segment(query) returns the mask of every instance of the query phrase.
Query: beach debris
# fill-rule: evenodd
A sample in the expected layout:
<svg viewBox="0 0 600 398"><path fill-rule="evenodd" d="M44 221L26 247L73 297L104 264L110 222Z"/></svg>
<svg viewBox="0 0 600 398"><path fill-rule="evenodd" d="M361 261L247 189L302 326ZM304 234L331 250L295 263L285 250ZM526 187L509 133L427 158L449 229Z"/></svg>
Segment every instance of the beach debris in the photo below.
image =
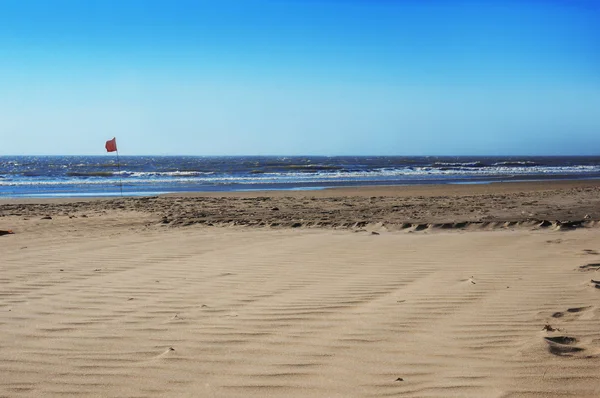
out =
<svg viewBox="0 0 600 398"><path fill-rule="evenodd" d="M586 214L584 217L584 219L588 220L592 218L591 217L589 214Z"/></svg>
<svg viewBox="0 0 600 398"><path fill-rule="evenodd" d="M0 230L0 236L12 234L13 234L15 233L11 230Z"/></svg>
<svg viewBox="0 0 600 398"><path fill-rule="evenodd" d="M560 329L552 327L550 324L545 324L542 330L550 332L559 331Z"/></svg>
<svg viewBox="0 0 600 398"><path fill-rule="evenodd" d="M399 377L394 381L399 382L404 381L404 379L400 377Z"/></svg>
<svg viewBox="0 0 600 398"><path fill-rule="evenodd" d="M273 207L272 209L271 207L271 211L277 211L281 210L277 207Z"/></svg>
<svg viewBox="0 0 600 398"><path fill-rule="evenodd" d="M372 231L371 234L374 235L379 235L381 234L375 231Z"/></svg>
<svg viewBox="0 0 600 398"><path fill-rule="evenodd" d="M169 351L174 351L176 350L172 347L169 347Z"/></svg>
<svg viewBox="0 0 600 398"><path fill-rule="evenodd" d="M45 216L40 219L44 220L52 220L52 217L50 216Z"/></svg>

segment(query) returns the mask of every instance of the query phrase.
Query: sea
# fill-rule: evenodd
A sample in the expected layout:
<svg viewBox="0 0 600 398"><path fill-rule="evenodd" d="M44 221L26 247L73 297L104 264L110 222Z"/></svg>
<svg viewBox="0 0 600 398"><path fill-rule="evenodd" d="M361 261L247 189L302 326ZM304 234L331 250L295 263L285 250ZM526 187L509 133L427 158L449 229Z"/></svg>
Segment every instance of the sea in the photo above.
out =
<svg viewBox="0 0 600 398"><path fill-rule="evenodd" d="M124 156L117 160L113 155L100 156L0 156L0 198L55 197L139 196L183 192L275 190L298 190L381 185L458 184L482 184L496 182L520 181L600 179L600 156L586 157L460 157L352 156L242 156L220 157L185 156Z"/></svg>

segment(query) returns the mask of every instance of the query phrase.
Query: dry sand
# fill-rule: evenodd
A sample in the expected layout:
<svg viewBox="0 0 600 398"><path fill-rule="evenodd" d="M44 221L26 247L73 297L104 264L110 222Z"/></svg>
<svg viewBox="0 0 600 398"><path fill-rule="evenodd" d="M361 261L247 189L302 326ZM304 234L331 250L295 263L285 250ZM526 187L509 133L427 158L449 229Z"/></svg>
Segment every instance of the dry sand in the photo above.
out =
<svg viewBox="0 0 600 398"><path fill-rule="evenodd" d="M270 194L266 193L80 201L0 201L0 230L12 229L16 234L0 236L0 397L61 397L66 396L129 397L359 397L382 396L431 397L600 397L600 291L591 280L600 280L600 229L596 227L597 184L533 185L455 188L445 191L437 187L416 191L394 188ZM405 219L392 207L408 205ZM454 229L442 232L440 222Z"/></svg>

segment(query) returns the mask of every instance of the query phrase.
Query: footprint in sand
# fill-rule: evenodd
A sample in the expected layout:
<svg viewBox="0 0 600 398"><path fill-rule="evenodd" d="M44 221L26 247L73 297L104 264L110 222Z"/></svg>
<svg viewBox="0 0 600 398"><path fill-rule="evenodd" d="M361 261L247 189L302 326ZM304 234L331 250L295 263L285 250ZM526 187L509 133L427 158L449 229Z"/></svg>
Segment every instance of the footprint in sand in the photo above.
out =
<svg viewBox="0 0 600 398"><path fill-rule="evenodd" d="M600 289L600 280L591 279L591 282L596 289Z"/></svg>
<svg viewBox="0 0 600 398"><path fill-rule="evenodd" d="M592 308L591 306L587 306L585 307L575 307L567 309L567 312L572 313L578 313L586 310Z"/></svg>
<svg viewBox="0 0 600 398"><path fill-rule="evenodd" d="M576 338L568 336L558 336L554 337L544 337L545 342L548 344L548 350L551 354L559 356L571 356L575 353L584 351L584 348L579 347L574 345L579 341Z"/></svg>
<svg viewBox="0 0 600 398"><path fill-rule="evenodd" d="M564 312L556 312L552 314L553 319L554 318L561 318L565 316L565 312L568 313L579 313L588 310L592 308L592 306L586 306L584 307L573 307L568 309Z"/></svg>
<svg viewBox="0 0 600 398"><path fill-rule="evenodd" d="M570 356L585 351L585 358L596 357L600 352L600 350L596 349L590 350L576 338L571 336L547 336L543 338L548 345L548 350L551 354L559 356ZM588 319L594 316L593 306L584 306L580 307L572 307L564 311L555 312L551 316L562 320L558 323L566 322L567 324L578 319ZM562 331L560 327L554 327L547 323L542 330L549 333Z"/></svg>
<svg viewBox="0 0 600 398"><path fill-rule="evenodd" d="M547 343L548 351L552 354L558 356L564 356L569 357L576 356L584 358L597 358L600 353L600 349L594 346L595 340L591 340L592 347L588 346L585 342L581 341L577 338L570 336L554 336L552 337L544 337L545 342Z"/></svg>
<svg viewBox="0 0 600 398"><path fill-rule="evenodd" d="M592 271L598 271L600 268L600 263L591 263L589 264L583 265L579 267L579 270L583 272Z"/></svg>
<svg viewBox="0 0 600 398"><path fill-rule="evenodd" d="M600 269L600 263L588 263L590 264L583 265L578 268L579 271L584 272L598 272ZM593 286L598 289L600 289L600 279L591 279L592 286ZM589 249L587 249L583 251L587 253L585 254L598 254L598 253Z"/></svg>

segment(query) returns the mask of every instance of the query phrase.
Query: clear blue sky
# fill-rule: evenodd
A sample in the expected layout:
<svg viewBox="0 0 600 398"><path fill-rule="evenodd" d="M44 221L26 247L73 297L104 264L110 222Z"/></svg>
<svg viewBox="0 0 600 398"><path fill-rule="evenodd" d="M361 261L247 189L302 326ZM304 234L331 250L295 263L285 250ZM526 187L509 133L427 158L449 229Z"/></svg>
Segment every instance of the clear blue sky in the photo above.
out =
<svg viewBox="0 0 600 398"><path fill-rule="evenodd" d="M260 155L270 154L373 155L600 154L600 2L595 0L533 1L265 0L1 0L0 5L0 155L47 154L102 154L105 140L117 136L121 154Z"/></svg>

